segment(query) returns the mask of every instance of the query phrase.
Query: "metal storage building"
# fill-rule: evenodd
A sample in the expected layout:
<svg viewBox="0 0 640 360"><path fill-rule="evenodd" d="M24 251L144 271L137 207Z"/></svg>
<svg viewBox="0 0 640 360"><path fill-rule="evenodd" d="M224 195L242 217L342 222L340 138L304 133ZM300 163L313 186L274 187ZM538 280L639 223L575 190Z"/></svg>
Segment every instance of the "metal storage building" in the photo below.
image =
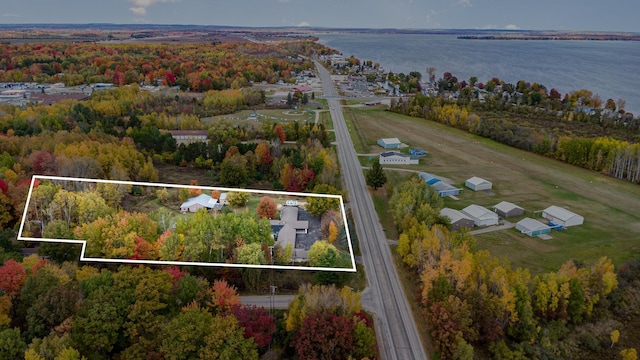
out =
<svg viewBox="0 0 640 360"><path fill-rule="evenodd" d="M437 182L432 185L438 193L440 197L453 196L459 195L460 191L461 190L449 184L442 181L438 181L440 182Z"/></svg>
<svg viewBox="0 0 640 360"><path fill-rule="evenodd" d="M504 217L511 217L520 216L524 214L524 209L510 202L503 201L493 206L494 212L496 212L499 216Z"/></svg>
<svg viewBox="0 0 640 360"><path fill-rule="evenodd" d="M389 152L384 152L380 154L379 161L380 164L402 164L411 165L419 163L419 157L412 156L397 152L393 151L387 151Z"/></svg>
<svg viewBox="0 0 640 360"><path fill-rule="evenodd" d="M436 183L441 181L441 179L436 176L436 175L424 172L420 172L418 176L422 179L424 180L427 185L432 185Z"/></svg>
<svg viewBox="0 0 640 360"><path fill-rule="evenodd" d="M451 230L458 230L462 228L468 228L470 229L474 227L474 220L470 218L461 212L457 210L449 208L444 208L440 210L440 215L446 217L450 219L452 225Z"/></svg>
<svg viewBox="0 0 640 360"><path fill-rule="evenodd" d="M462 213L473 219L476 226L486 226L495 225L499 223L499 218L497 214L483 207L478 205L473 204L461 210Z"/></svg>
<svg viewBox="0 0 640 360"><path fill-rule="evenodd" d="M488 190L492 189L492 184L490 181L477 177L474 176L466 180L465 185L467 187L475 191Z"/></svg>
<svg viewBox="0 0 640 360"><path fill-rule="evenodd" d="M567 227L579 225L583 225L584 218L581 216L561 207L553 205L543 210L542 214L543 218L545 218L549 220L551 226L556 226Z"/></svg>
<svg viewBox="0 0 640 360"><path fill-rule="evenodd" d="M395 149L400 148L402 144L398 138L385 138L381 139L378 139L377 144L386 149Z"/></svg>
<svg viewBox="0 0 640 360"><path fill-rule="evenodd" d="M523 219L516 223L516 229L522 233L528 235L532 237L550 233L552 228L541 222L528 217Z"/></svg>

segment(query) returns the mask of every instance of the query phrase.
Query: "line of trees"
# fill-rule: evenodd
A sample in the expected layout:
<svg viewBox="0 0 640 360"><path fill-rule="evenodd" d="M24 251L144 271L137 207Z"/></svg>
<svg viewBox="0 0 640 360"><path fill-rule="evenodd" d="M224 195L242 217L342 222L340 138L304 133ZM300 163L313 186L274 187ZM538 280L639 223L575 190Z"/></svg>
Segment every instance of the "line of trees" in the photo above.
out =
<svg viewBox="0 0 640 360"><path fill-rule="evenodd" d="M111 83L119 86L140 83L179 86L184 90L188 88L195 91L221 90L231 88L237 89L248 86L253 82L263 82L274 83L281 80L287 82L292 78L292 74L313 67L311 60L287 61L289 54L302 54L310 57L316 51L325 47L309 39L283 41L275 45L256 44L245 42L230 42L211 44L192 43L172 44L100 44L87 42L0 44L0 82L12 82L63 83L68 86L97 83Z"/></svg>

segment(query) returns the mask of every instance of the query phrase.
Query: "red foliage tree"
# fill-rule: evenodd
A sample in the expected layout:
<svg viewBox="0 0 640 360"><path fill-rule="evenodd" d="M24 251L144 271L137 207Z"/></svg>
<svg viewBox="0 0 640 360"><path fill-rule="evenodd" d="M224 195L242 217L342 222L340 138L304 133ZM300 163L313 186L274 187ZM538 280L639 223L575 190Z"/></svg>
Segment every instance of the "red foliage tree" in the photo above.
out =
<svg viewBox="0 0 640 360"><path fill-rule="evenodd" d="M300 359L346 359L353 351L355 347L354 342L354 324L351 319L347 317L324 313L311 313L304 321L302 327L294 337L293 342L296 353Z"/></svg>
<svg viewBox="0 0 640 360"><path fill-rule="evenodd" d="M223 313L231 310L235 306L240 306L240 298L234 285L230 285L224 280L215 280L212 288L208 290L211 299L208 304L210 308L218 313Z"/></svg>
<svg viewBox="0 0 640 360"><path fill-rule="evenodd" d="M239 325L244 328L244 335L245 339L253 338L256 344L261 347L267 346L271 341L271 337L276 328L276 318L269 315L265 309L253 305L249 306L234 306L231 311L238 321Z"/></svg>
<svg viewBox="0 0 640 360"><path fill-rule="evenodd" d="M9 259L0 269L0 287L7 296L13 297L19 293L26 280L26 272L23 266L19 263L12 259Z"/></svg>
<svg viewBox="0 0 640 360"><path fill-rule="evenodd" d="M277 211L277 206L275 201L272 197L265 196L261 198L256 210L257 214L259 218L274 219L276 215Z"/></svg>
<svg viewBox="0 0 640 360"><path fill-rule="evenodd" d="M202 193L201 189L193 188L189 188L189 197L195 197L201 194ZM191 180L190 183L191 186L198 186L198 181L196 180Z"/></svg>
<svg viewBox="0 0 640 360"><path fill-rule="evenodd" d="M285 139L286 139L284 129L280 124L276 124L273 129L273 133L275 137L279 139L282 142L280 143L284 143Z"/></svg>
<svg viewBox="0 0 640 360"><path fill-rule="evenodd" d="M430 307L427 313L427 318L431 332L431 336L435 349L440 352L442 358L451 358L455 352L457 345L457 337L461 333L453 317L446 308L437 303Z"/></svg>
<svg viewBox="0 0 640 360"><path fill-rule="evenodd" d="M153 248L154 247L142 238L138 236L135 240L134 250L134 254L132 259L137 260L151 260L155 259Z"/></svg>
<svg viewBox="0 0 640 360"><path fill-rule="evenodd" d="M182 271L178 266L170 266L165 269L165 271L172 275L172 282L174 285L178 283L178 281L188 274L186 271Z"/></svg>

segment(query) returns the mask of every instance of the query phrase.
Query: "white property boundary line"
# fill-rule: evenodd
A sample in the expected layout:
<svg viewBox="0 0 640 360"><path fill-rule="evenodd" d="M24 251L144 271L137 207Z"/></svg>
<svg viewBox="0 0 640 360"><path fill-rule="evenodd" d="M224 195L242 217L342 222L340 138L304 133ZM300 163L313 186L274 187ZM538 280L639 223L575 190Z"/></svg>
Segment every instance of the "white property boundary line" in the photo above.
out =
<svg viewBox="0 0 640 360"><path fill-rule="evenodd" d="M82 246L80 261L110 263L187 266L221 267L290 270L309 270L339 272L356 272L355 259L347 221L343 198L339 195L292 192L249 189L242 189L188 185L124 181L51 176L33 175L30 186L17 238L20 241L26 241L60 243L81 244ZM85 257L86 240L57 239L25 237L22 234L28 211L34 185L36 180L71 181L97 183L104 183L139 186L171 188L187 188L205 190L214 190L232 192L244 192L262 194L308 197L327 197L339 199L341 211L346 232L347 240L352 268L336 268L301 266L271 265L259 265L228 263L191 262L175 261L143 260L100 258Z"/></svg>

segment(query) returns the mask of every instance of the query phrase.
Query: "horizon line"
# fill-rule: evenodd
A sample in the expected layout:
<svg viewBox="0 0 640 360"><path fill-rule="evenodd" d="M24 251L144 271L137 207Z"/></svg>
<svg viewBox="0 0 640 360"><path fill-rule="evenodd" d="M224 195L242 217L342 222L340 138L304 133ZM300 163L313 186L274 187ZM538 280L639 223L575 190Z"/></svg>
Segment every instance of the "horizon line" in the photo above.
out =
<svg viewBox="0 0 640 360"><path fill-rule="evenodd" d="M606 30L564 29L538 29L484 28L422 28L382 27L378 28L372 27L351 27L329 26L298 26L294 25L282 26L260 26L238 25L195 24L179 23L149 23L145 24L133 23L99 22L77 23L59 22L61 23L52 22L48 23L42 22L26 23L10 23L0 24L0 30L10 28L41 26L71 26L75 27L84 26L106 26L147 28L160 27L189 27L212 28L241 29L260 29L275 30L279 29L318 30L357 31L408 31L431 32L456 31L473 31L490 32L494 31L509 32L554 32L561 33L566 32L579 33L620 34L640 34L640 31Z"/></svg>

